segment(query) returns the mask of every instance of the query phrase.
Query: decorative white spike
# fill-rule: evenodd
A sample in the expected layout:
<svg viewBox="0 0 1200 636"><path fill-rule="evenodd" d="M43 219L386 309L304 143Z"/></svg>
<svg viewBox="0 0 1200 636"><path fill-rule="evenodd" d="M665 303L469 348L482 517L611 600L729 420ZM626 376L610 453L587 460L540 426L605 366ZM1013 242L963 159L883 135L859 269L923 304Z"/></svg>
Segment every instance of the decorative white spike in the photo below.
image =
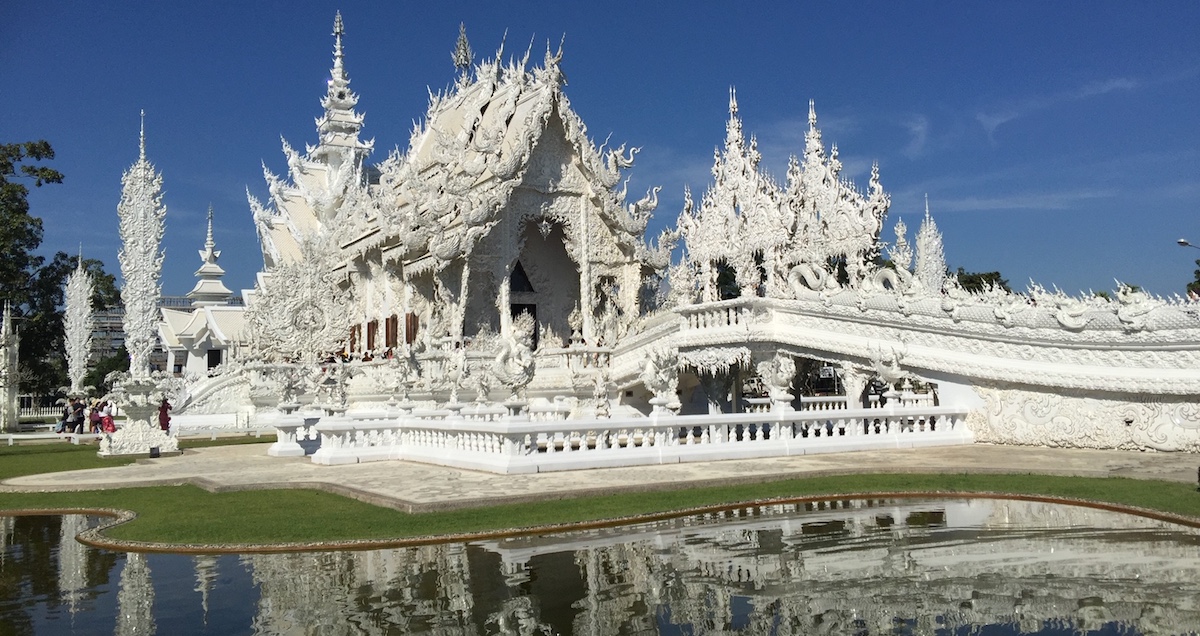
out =
<svg viewBox="0 0 1200 636"><path fill-rule="evenodd" d="M144 145L144 120L143 116L141 157L122 177L122 196L117 208L122 246L118 253L124 283L120 294L125 307L124 319L125 343L131 359L130 373L135 381L149 379L150 356L157 341L158 299L161 293L160 282L162 264L165 254L160 250L165 228L166 207L162 203L162 177L145 157Z"/></svg>

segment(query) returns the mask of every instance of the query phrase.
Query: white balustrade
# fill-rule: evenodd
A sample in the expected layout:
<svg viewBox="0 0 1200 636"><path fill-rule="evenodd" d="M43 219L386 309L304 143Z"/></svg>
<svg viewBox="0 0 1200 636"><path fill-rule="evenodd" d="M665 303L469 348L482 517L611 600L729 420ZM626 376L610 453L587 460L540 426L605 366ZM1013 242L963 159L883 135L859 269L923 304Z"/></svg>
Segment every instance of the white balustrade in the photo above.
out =
<svg viewBox="0 0 1200 636"><path fill-rule="evenodd" d="M505 415L498 408L469 405L454 411L426 409L407 414L348 414L326 418L312 428L321 438L321 447L312 457L313 463L334 464L400 459L500 473L528 473L561 470L794 455L887 448L969 444L974 438L965 425L966 409L933 406L907 407L890 404L880 408L844 408L797 411L767 411L750 413L577 420ZM560 413L543 405L540 414Z"/></svg>
<svg viewBox="0 0 1200 636"><path fill-rule="evenodd" d="M311 433L310 428L319 420L318 416L306 414L290 413L282 415L272 424L276 430L277 440L267 450L268 455L277 457L296 456L303 456L307 453L298 441L308 438Z"/></svg>
<svg viewBox="0 0 1200 636"><path fill-rule="evenodd" d="M844 410L849 408L848 399L844 396L803 396L800 401L800 410L805 411L817 411ZM877 396L870 396L875 398L875 402L879 402Z"/></svg>

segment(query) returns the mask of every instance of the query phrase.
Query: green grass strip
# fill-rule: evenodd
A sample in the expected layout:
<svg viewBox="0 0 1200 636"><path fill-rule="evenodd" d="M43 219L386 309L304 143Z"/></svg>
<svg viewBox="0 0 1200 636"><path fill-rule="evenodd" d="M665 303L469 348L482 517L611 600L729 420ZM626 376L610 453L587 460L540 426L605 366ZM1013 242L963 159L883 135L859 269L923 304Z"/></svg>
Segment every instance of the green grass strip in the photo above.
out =
<svg viewBox="0 0 1200 636"><path fill-rule="evenodd" d="M1137 479L1072 477L1023 474L861 474L651 492L631 492L415 514L409 514L320 491L292 489L212 493L193 486L147 487L78 492L0 493L0 510L87 508L117 508L136 511L138 519L109 530L107 536L119 540L190 544L268 544L376 540L489 532L622 518L742 502L848 493L901 492L1004 493L1095 501L1200 518L1200 495L1191 484ZM63 443L0 447L0 479L32 474L124 465L132 458L98 458L95 446ZM184 441L183 448L263 441L251 437Z"/></svg>
<svg viewBox="0 0 1200 636"><path fill-rule="evenodd" d="M0 509L116 507L136 511L139 517L106 533L113 539L188 544L241 544L264 545L273 543L372 540L482 532L619 518L739 502L857 492L994 492L1078 499L1131 506L1200 518L1200 496L1190 484L1117 478L1095 478L1031 475L887 474L825 477L671 491L628 493L417 514L409 514L322 492L307 490L278 490L211 493L192 486L132 488L89 492L0 493Z"/></svg>

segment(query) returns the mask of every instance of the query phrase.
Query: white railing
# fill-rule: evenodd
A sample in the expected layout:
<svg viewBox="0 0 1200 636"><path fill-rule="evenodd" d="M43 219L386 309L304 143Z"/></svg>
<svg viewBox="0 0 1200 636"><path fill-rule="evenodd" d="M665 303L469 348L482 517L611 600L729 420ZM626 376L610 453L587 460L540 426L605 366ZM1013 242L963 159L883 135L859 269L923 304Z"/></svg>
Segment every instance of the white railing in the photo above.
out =
<svg viewBox="0 0 1200 636"><path fill-rule="evenodd" d="M321 446L312 456L313 463L334 464L400 459L500 473L527 473L605 467L780 456L885 448L970 444L974 439L964 422L967 410L951 407L892 407L824 410L607 419L535 421L526 416L492 416L492 412L416 411L410 414L373 414L328 416L311 428L320 436ZM288 434L281 429L281 441Z"/></svg>
<svg viewBox="0 0 1200 636"><path fill-rule="evenodd" d="M682 308L678 311L684 318L684 329L707 329L744 326L750 324L752 316L750 306L744 301L731 301L710 306L691 306Z"/></svg>
<svg viewBox="0 0 1200 636"><path fill-rule="evenodd" d="M103 437L103 434L81 433L82 434L70 433L40 432L30 432L26 433L0 433L0 439L7 439L7 445L12 446L19 442L25 441L58 440L68 440L73 444L77 445L84 441L91 441Z"/></svg>
<svg viewBox="0 0 1200 636"><path fill-rule="evenodd" d="M803 411L821 411L844 410L849 408L848 399L844 396L805 396L800 398L800 409Z"/></svg>

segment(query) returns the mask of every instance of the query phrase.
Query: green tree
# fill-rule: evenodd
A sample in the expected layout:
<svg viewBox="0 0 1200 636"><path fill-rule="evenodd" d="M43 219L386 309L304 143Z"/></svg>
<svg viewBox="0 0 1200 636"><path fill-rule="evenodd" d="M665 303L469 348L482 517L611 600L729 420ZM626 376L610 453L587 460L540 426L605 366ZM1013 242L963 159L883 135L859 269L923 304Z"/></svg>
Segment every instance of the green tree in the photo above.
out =
<svg viewBox="0 0 1200 636"><path fill-rule="evenodd" d="M65 348L63 327L64 287L67 279L77 266L79 256L58 252L50 261L39 268L32 277L27 312L21 325L21 360L25 363L21 378L29 391L39 393L51 392L69 382L65 366ZM83 266L92 276L94 290L92 300L93 310L100 311L116 306L121 302L114 275L105 272L102 261L84 258Z"/></svg>
<svg viewBox="0 0 1200 636"><path fill-rule="evenodd" d="M1200 259L1195 261L1197 268L1194 272L1195 280L1187 285L1186 290L1189 297L1193 298L1200 297Z"/></svg>
<svg viewBox="0 0 1200 636"><path fill-rule="evenodd" d="M85 376L82 382L84 386L96 387L98 395L103 395L111 391L111 383L106 380L107 375L114 371L129 371L130 361L128 353L123 344L115 354L93 362L93 366Z"/></svg>
<svg viewBox="0 0 1200 636"><path fill-rule="evenodd" d="M51 392L66 383L62 336L63 286L69 273L75 268L78 258L59 251L49 262L35 252L41 245L43 234L42 220L30 214L28 183L38 188L45 184L63 183L63 175L58 171L38 163L54 159L55 153L46 140L0 145L0 254L0 299L10 305L21 335L20 356L22 371L22 390L32 392ZM119 299L114 277L104 272L102 262L86 258L83 265L93 274L96 290L93 303L98 310L115 305Z"/></svg>
<svg viewBox="0 0 1200 636"><path fill-rule="evenodd" d="M992 286L1000 288L1007 292L1012 292L1006 279L1004 279L998 271L988 272L966 272L963 267L958 267L956 276L959 284L964 290L974 293L979 293Z"/></svg>
<svg viewBox="0 0 1200 636"><path fill-rule="evenodd" d="M48 167L29 163L54 159L54 152L48 142L43 140L14 144L0 144L0 248L4 253L4 258L0 259L0 295L22 316L21 308L27 305L30 297L30 284L33 274L45 260L34 253L42 242L43 228L41 219L30 215L28 201L29 187L25 184L31 181L36 188L48 183L61 183L64 175Z"/></svg>

